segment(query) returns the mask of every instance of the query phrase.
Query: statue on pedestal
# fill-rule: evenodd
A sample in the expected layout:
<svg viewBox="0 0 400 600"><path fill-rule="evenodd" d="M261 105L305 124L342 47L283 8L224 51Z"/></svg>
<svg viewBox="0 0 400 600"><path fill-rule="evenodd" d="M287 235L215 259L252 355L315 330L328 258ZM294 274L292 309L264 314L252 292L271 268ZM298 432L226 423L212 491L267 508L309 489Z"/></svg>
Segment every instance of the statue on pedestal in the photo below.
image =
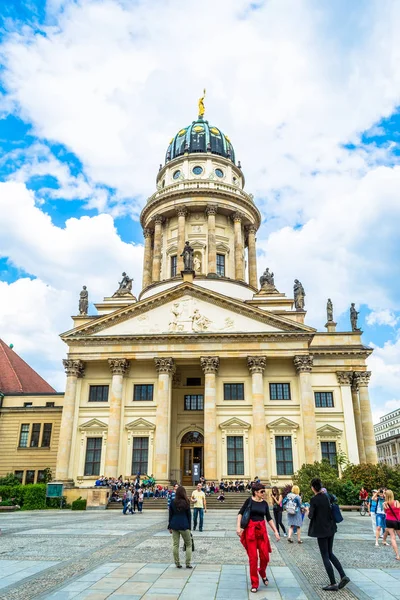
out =
<svg viewBox="0 0 400 600"><path fill-rule="evenodd" d="M305 292L303 287L300 281L296 279L295 278L294 285L294 296L295 306L296 310L304 310L305 304Z"/></svg>
<svg viewBox="0 0 400 600"><path fill-rule="evenodd" d="M267 267L262 275L259 280L261 289L263 289L267 287L271 287L275 288L274 279L274 273L269 271L269 268Z"/></svg>
<svg viewBox="0 0 400 600"><path fill-rule="evenodd" d="M79 314L82 315L87 315L88 311L88 303L89 305L88 298L88 293L87 288L88 287L84 286L80 293L79 306Z"/></svg>
<svg viewBox="0 0 400 600"><path fill-rule="evenodd" d="M122 279L120 283L119 281L119 287L117 291L113 294L113 297L123 296L127 295L132 296L132 288L133 278L130 278L125 272L122 273Z"/></svg>
<svg viewBox="0 0 400 600"><path fill-rule="evenodd" d="M185 246L181 255L179 256L183 257L184 267L184 272L194 272L193 263L193 255L194 251L192 247L190 245L189 241L186 241Z"/></svg>
<svg viewBox="0 0 400 600"><path fill-rule="evenodd" d="M352 330L353 331L360 331L360 328L358 328L358 324L357 322L359 313L355 308L355 303L351 303L350 312L350 319Z"/></svg>
<svg viewBox="0 0 400 600"><path fill-rule="evenodd" d="M330 298L329 298L327 302L326 311L327 309L327 322L333 322L333 304Z"/></svg>

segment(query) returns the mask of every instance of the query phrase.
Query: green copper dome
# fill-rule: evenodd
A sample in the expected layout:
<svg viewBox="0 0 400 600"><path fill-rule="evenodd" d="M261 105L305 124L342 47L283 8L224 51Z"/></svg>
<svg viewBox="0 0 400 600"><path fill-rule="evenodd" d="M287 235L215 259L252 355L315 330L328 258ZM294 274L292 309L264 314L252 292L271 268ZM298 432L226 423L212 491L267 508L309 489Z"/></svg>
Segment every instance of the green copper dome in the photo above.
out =
<svg viewBox="0 0 400 600"><path fill-rule="evenodd" d="M204 153L209 152L229 159L235 164L235 155L234 150L229 138L218 128L214 126L210 126L209 122L200 117L196 120L192 124L180 130L171 141L167 149L165 163L185 154L200 153Z"/></svg>

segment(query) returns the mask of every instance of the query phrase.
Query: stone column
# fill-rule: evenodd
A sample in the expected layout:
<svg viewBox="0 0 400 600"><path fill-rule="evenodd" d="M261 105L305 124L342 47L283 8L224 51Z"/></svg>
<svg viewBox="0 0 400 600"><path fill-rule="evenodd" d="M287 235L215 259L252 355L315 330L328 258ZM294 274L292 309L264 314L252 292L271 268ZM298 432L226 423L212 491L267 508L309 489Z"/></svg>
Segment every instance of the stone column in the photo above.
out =
<svg viewBox="0 0 400 600"><path fill-rule="evenodd" d="M161 257L162 228L163 217L157 214L153 219L155 224L154 235L153 263L152 268L152 281L156 282L160 281Z"/></svg>
<svg viewBox="0 0 400 600"><path fill-rule="evenodd" d="M253 424L254 455L255 465L255 472L263 482L268 478L267 456L267 445L264 398L264 386L263 375L266 364L266 358L262 356L249 356L247 359L248 368L252 376L252 402Z"/></svg>
<svg viewBox="0 0 400 600"><path fill-rule="evenodd" d="M257 229L253 224L247 228L248 236L248 277L249 285L257 289L258 289L257 269L256 246L256 233Z"/></svg>
<svg viewBox="0 0 400 600"><path fill-rule="evenodd" d="M150 285L152 281L152 233L151 229L146 228L143 230L144 240L145 238L144 253L143 276L142 285L143 289Z"/></svg>
<svg viewBox="0 0 400 600"><path fill-rule="evenodd" d="M204 475L207 480L217 480L217 431L216 408L216 376L219 366L219 357L208 356L210 357L201 357L201 366L205 375L204 398Z"/></svg>
<svg viewBox="0 0 400 600"><path fill-rule="evenodd" d="M155 358L155 366L158 373L157 403L156 414L155 447L154 470L157 483L164 484L169 483L169 475L170 433L172 381L172 376L175 371L175 365L172 358Z"/></svg>
<svg viewBox="0 0 400 600"><path fill-rule="evenodd" d="M216 242L215 225L216 221L217 205L208 205L206 209L206 213L208 220L208 228L207 226L208 234L208 267L207 274L216 276Z"/></svg>
<svg viewBox="0 0 400 600"><path fill-rule="evenodd" d="M348 371L340 371L336 373L338 381L341 387L341 394L343 410L344 426L346 434L347 452L347 457L352 464L359 464L359 455L355 419L353 405L352 401L351 386L353 379L353 373Z"/></svg>
<svg viewBox="0 0 400 600"><path fill-rule="evenodd" d="M359 457L360 463L366 463L366 459L361 418L361 414L359 402L358 391L359 393L358 382L353 373L353 375L351 389L353 410L355 423L357 443L359 453Z"/></svg>
<svg viewBox="0 0 400 600"><path fill-rule="evenodd" d="M177 248L178 246L177 259L177 273L180 274L184 269L184 264L182 254L185 244L185 225L186 217L188 213L186 206L183 205L176 208L178 216L178 241Z"/></svg>
<svg viewBox="0 0 400 600"><path fill-rule="evenodd" d="M240 280L244 280L244 271L243 248L242 223L243 216L240 212L236 212L233 216L234 224L234 239L235 261L235 279Z"/></svg>
<svg viewBox="0 0 400 600"><path fill-rule="evenodd" d="M128 360L119 358L120 359L109 359L108 361L112 375L111 391L109 405L109 410L108 429L106 450L104 472L109 477L118 477L120 473L118 472L119 466L119 455L121 427L122 395L123 391L123 378L128 369L130 364Z"/></svg>
<svg viewBox="0 0 400 600"><path fill-rule="evenodd" d="M367 371L354 372L354 377L358 383L361 418L363 436L366 460L367 463L372 464L378 464L377 456L376 443L373 424L372 414L368 389L368 385L371 373Z"/></svg>
<svg viewBox="0 0 400 600"><path fill-rule="evenodd" d="M294 363L299 375L301 408L303 425L305 454L305 462L311 465L317 458L317 440L315 414L315 404L311 381L311 372L313 364L313 355L298 355L294 357Z"/></svg>
<svg viewBox="0 0 400 600"><path fill-rule="evenodd" d="M77 381L84 376L84 363L80 360L63 359L63 363L67 377L61 421L59 442L56 469L56 480L61 481L68 481L68 476L71 453L71 448L73 433L73 427L75 414Z"/></svg>

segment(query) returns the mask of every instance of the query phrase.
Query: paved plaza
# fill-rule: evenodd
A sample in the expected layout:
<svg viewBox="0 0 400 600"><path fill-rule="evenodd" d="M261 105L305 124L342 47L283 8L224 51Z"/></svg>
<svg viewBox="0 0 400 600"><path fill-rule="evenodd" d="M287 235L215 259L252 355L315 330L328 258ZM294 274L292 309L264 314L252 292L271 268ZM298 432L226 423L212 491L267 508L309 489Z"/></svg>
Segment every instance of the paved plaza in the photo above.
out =
<svg viewBox="0 0 400 600"><path fill-rule="evenodd" d="M315 541L304 534L304 545L288 544L284 537L276 544L272 539L273 552L267 573L270 581L268 588L261 585L257 594L249 593L250 585L246 554L235 533L236 513L231 511L215 511L205 514L205 531L194 533L196 550L193 556L193 570L177 569L172 562L172 540L166 528L166 511L156 511L124 516L118 511L84 512L58 511L31 511L0 515L0 600L46 599L65 600L69 599L172 600L242 600L250 598L276 600L332 598L332 592L322 592L320 587L328 583ZM400 598L400 564L396 561L391 547L374 547L370 518L347 512L336 537L335 550L352 581L347 588L333 595L339 600L355 598L389 600Z"/></svg>

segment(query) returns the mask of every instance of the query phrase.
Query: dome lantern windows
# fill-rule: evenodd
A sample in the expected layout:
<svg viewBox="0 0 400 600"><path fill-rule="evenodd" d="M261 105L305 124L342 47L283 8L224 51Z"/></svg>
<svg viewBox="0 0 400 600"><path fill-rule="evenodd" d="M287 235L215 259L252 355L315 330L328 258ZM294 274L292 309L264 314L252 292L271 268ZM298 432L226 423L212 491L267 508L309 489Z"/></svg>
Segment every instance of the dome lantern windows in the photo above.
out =
<svg viewBox="0 0 400 600"><path fill-rule="evenodd" d="M216 168L215 171L215 175L220 178L223 178L224 177L224 173L220 168Z"/></svg>
<svg viewBox="0 0 400 600"><path fill-rule="evenodd" d="M192 173L195 175L201 175L203 172L203 168L200 166L198 165L194 167L193 166Z"/></svg>
<svg viewBox="0 0 400 600"><path fill-rule="evenodd" d="M180 175L181 175L181 171L180 170L176 170L173 174L173 179L175 180L179 179Z"/></svg>

